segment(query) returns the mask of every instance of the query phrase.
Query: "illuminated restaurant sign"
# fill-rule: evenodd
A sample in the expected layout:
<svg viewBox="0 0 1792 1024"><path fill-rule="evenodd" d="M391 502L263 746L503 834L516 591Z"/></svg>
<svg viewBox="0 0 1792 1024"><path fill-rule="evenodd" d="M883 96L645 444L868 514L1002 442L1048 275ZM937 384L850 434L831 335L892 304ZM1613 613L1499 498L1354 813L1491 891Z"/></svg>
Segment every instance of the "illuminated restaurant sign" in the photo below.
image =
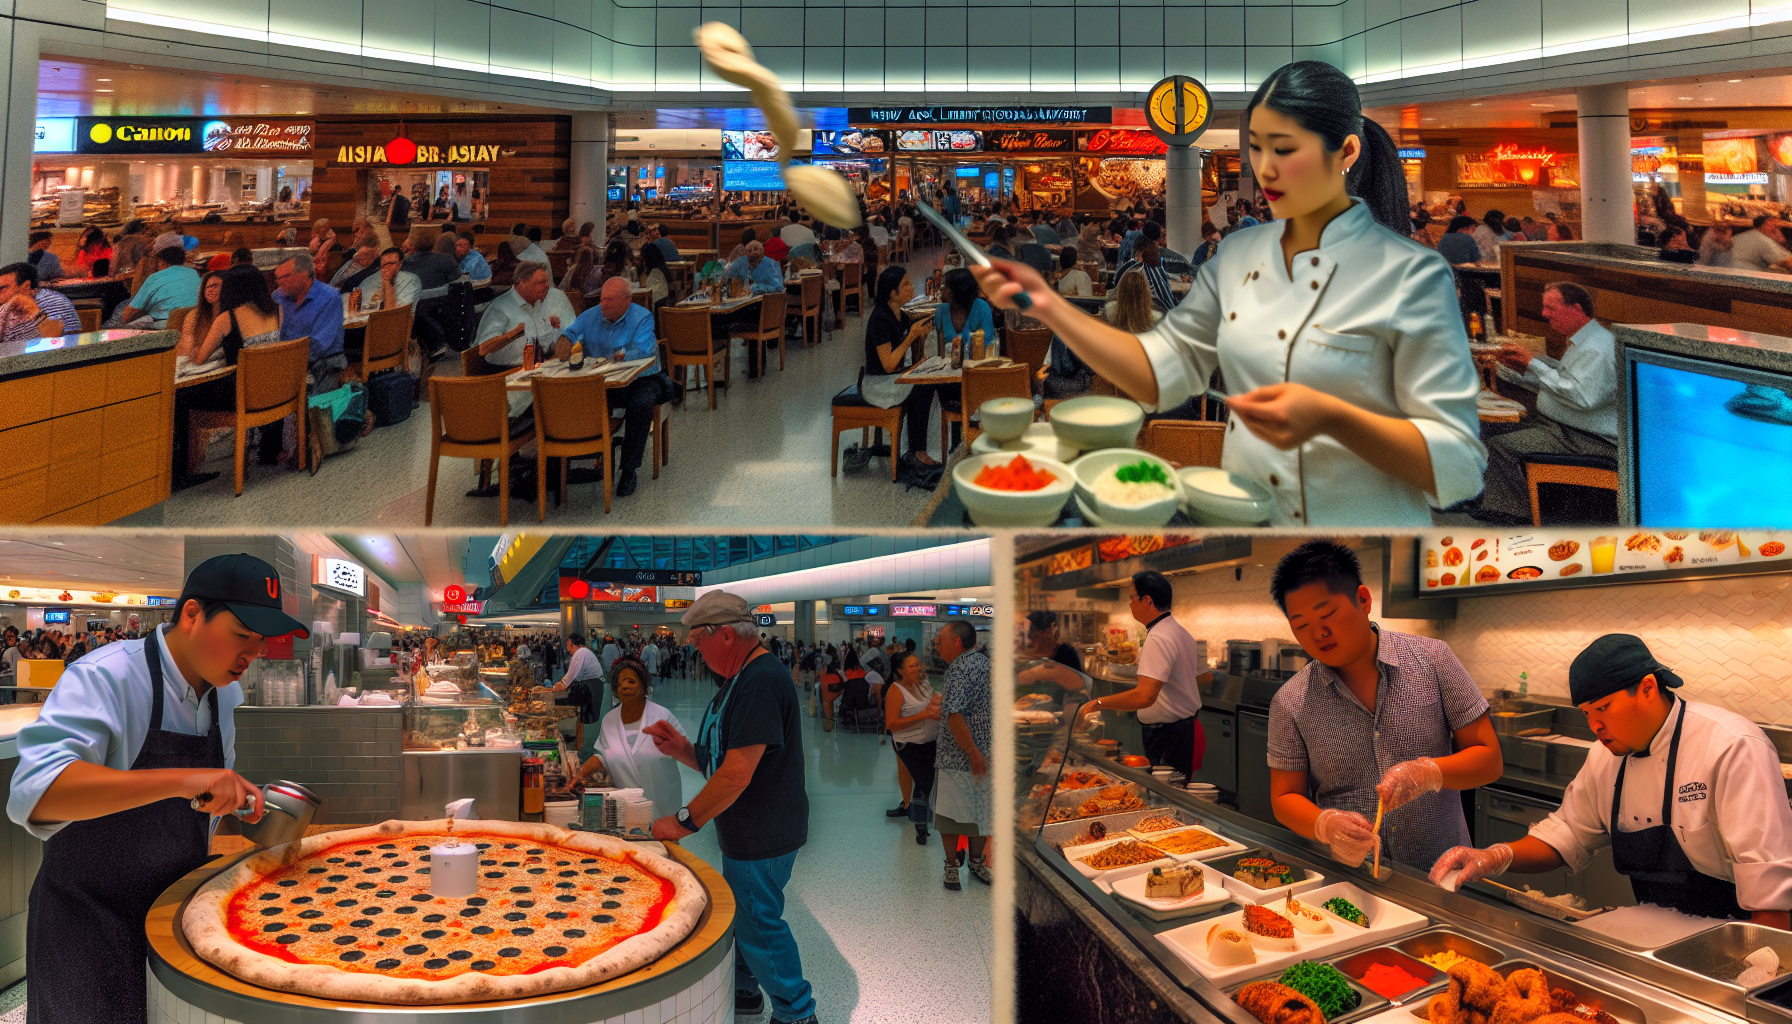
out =
<svg viewBox="0 0 1792 1024"><path fill-rule="evenodd" d="M444 615L478 615L482 613L484 605L484 601L470 600L465 600L457 602L443 602L442 611Z"/></svg>
<svg viewBox="0 0 1792 1024"><path fill-rule="evenodd" d="M1083 133L1079 138L1079 149L1091 153L1130 155L1155 155L1167 153L1168 146L1149 130L1125 129L1103 129L1098 131Z"/></svg>
<svg viewBox="0 0 1792 1024"><path fill-rule="evenodd" d="M1073 135L1070 131L1045 129L1023 130L995 130L984 133L984 150L992 152L1004 151L1065 152L1072 148Z"/></svg>
<svg viewBox="0 0 1792 1024"><path fill-rule="evenodd" d="M1056 108L1034 107L997 108L933 106L929 107L895 107L849 108L848 121L855 124L970 124L1011 125L1076 125L1109 123L1112 118L1112 107L1084 108Z"/></svg>
<svg viewBox="0 0 1792 1024"><path fill-rule="evenodd" d="M220 155L257 154L308 154L312 153L315 122L232 118L126 117L91 117L75 119L74 151L83 154L155 154L208 153Z"/></svg>
<svg viewBox="0 0 1792 1024"><path fill-rule="evenodd" d="M906 152L980 152L983 147L983 132L966 129L942 130L917 129L897 131L895 135L897 149Z"/></svg>
<svg viewBox="0 0 1792 1024"><path fill-rule="evenodd" d="M400 136L382 145L347 145L340 147L334 162L339 164L358 165L414 165L432 166L462 164L486 164L495 162L506 153L496 144L446 145L421 145L406 137Z"/></svg>
<svg viewBox="0 0 1792 1024"><path fill-rule="evenodd" d="M891 617L920 617L933 618L937 613L938 606L934 604L891 604L890 609Z"/></svg>
<svg viewBox="0 0 1792 1024"><path fill-rule="evenodd" d="M1540 187L1551 184L1563 184L1577 177L1576 171L1568 166L1563 155L1546 147L1527 148L1512 144L1501 144L1483 154L1457 154L1457 186L1463 187Z"/></svg>

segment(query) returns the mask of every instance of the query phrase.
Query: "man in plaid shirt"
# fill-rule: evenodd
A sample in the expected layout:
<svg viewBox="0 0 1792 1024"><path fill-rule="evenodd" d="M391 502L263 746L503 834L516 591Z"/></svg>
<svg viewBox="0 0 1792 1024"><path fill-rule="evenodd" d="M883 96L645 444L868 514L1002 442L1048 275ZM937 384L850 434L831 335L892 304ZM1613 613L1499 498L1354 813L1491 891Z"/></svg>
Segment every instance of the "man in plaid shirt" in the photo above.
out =
<svg viewBox="0 0 1792 1024"><path fill-rule="evenodd" d="M1278 690L1271 709L1268 761L1273 811L1282 825L1329 846L1334 859L1353 867L1384 842L1392 859L1427 871L1445 851L1465 843L1468 833L1460 798L1453 792L1492 783L1502 775L1503 760L1484 697L1447 645L1438 640L1394 632L1371 622L1372 593L1362 582L1359 561L1350 549L1325 539L1303 544L1282 559L1272 577L1272 594L1311 663ZM1379 809L1383 816L1379 835L1371 823Z"/></svg>

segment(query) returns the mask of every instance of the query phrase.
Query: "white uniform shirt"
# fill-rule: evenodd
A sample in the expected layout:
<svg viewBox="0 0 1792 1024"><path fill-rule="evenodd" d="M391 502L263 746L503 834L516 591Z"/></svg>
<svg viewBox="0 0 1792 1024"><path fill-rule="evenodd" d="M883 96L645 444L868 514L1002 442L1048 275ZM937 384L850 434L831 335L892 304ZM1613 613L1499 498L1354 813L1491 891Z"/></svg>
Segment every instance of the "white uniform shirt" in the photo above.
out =
<svg viewBox="0 0 1792 1024"><path fill-rule="evenodd" d="M602 674L595 656L587 645L576 648L569 662L563 681L568 682L596 678Z"/></svg>
<svg viewBox="0 0 1792 1024"><path fill-rule="evenodd" d="M1735 234L1732 243L1731 256L1733 268L1764 272L1769 271L1792 256L1791 252L1760 230L1756 229Z"/></svg>
<svg viewBox="0 0 1792 1024"><path fill-rule="evenodd" d="M67 823L33 824L28 820L46 791L67 766L78 759L117 770L129 770L143 746L150 723L153 699L148 667L143 656L144 639L109 643L67 667L44 704L38 719L20 730L18 737L19 763L14 772L7 813L13 821L39 839L47 840ZM196 696L168 653L165 635L160 638L164 684L163 730L190 735L206 735L211 727L210 703ZM234 708L244 703L241 685L235 682L218 690L218 708L225 767L234 766Z"/></svg>
<svg viewBox="0 0 1792 1024"><path fill-rule="evenodd" d="M396 274L393 285L396 304L393 308L408 305L413 305L419 300L422 291L420 279L416 274L401 270ZM384 282L381 273L375 272L364 279L358 287L362 297L362 309L371 309L374 297L382 294Z"/></svg>
<svg viewBox="0 0 1792 1024"><path fill-rule="evenodd" d="M1276 222L1238 231L1199 269L1189 295L1157 327L1140 336L1159 385L1158 408L1168 409L1203 391L1214 368L1222 369L1230 395L1281 382L1301 383L1378 414L1406 419L1420 430L1431 456L1437 493L1428 495L1380 471L1327 435L1284 453L1234 422L1228 423L1222 465L1267 487L1276 497L1273 525L1431 525L1430 506L1447 507L1481 492L1486 461L1476 405L1479 384L1460 313L1451 268L1439 253L1377 224L1359 199L1350 208L1326 225L1318 249L1297 254L1290 279L1281 251L1282 224Z"/></svg>
<svg viewBox="0 0 1792 1024"><path fill-rule="evenodd" d="M1672 810L1672 831L1692 866L1703 874L1737 883L1739 905L1748 910L1792 910L1792 820L1775 747L1758 726L1741 716L1711 705L1678 701L1685 714L1674 781L1678 794ZM1565 793L1561 809L1531 827L1531 835L1552 846L1575 872L1584 869L1597 849L1610 845L1611 803L1620 759L1595 746ZM1651 744L1648 757L1630 757L1617 827L1626 833L1659 825L1668 750L1680 711L1677 705Z"/></svg>
<svg viewBox="0 0 1792 1024"><path fill-rule="evenodd" d="M487 362L501 366L521 366L525 344L530 341L537 342L546 359L564 330L571 326L577 315L563 292L551 287L541 301L533 305L527 304L513 288L492 300L481 318L476 343L482 344L511 330L519 323L526 325L524 333L503 347L486 355ZM555 328L550 317L558 317L560 326Z"/></svg>
<svg viewBox="0 0 1792 1024"><path fill-rule="evenodd" d="M1617 440L1616 419L1617 371L1615 360L1615 339L1611 332L1597 321L1590 321L1571 337L1571 344L1559 361L1546 356L1535 356L1522 377L1526 382L1538 388L1537 411L1553 420L1601 436L1615 444Z"/></svg>
<svg viewBox="0 0 1792 1024"><path fill-rule="evenodd" d="M1161 680L1163 685L1154 703L1137 712L1139 722L1150 725L1170 724L1194 716L1202 705L1197 679L1208 667L1200 661L1198 645L1188 630L1173 618L1166 617L1150 628L1140 654L1137 671L1140 676Z"/></svg>

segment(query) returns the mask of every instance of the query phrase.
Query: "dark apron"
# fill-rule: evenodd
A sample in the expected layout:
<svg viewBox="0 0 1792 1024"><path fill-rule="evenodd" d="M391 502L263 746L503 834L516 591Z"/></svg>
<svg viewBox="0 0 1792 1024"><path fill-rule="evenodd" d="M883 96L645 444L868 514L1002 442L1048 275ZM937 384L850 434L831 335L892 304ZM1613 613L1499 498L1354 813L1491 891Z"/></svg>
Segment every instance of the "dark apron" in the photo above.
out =
<svg viewBox="0 0 1792 1024"><path fill-rule="evenodd" d="M1623 760L1615 783L1611 815L1611 838L1616 870L1629 877L1638 903L1651 903L1690 915L1721 919L1747 919L1752 915L1739 906L1735 884L1698 871L1690 862L1671 828L1671 818L1676 790L1674 783L1678 749L1685 715L1685 701L1680 701L1680 711L1668 751L1660 825L1628 833L1619 829L1621 800L1628 757Z"/></svg>
<svg viewBox="0 0 1792 1024"><path fill-rule="evenodd" d="M191 809L187 799L176 797L97 818L71 822L46 841L43 859L30 895L27 944L28 1022L35 1024L96 1024L146 1021L146 912L169 886L208 860L209 815ZM162 730L164 680L158 630L150 630L143 645L153 694L152 714L144 742L130 769L223 769L225 764L215 687L208 694L212 725L204 737Z"/></svg>

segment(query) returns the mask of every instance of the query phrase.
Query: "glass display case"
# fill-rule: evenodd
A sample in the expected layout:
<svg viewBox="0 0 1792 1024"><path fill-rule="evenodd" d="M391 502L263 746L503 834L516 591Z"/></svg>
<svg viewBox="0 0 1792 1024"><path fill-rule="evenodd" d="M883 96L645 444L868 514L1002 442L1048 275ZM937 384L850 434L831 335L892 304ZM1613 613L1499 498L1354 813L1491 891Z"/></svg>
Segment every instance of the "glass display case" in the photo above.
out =
<svg viewBox="0 0 1792 1024"><path fill-rule="evenodd" d="M450 703L410 703L404 707L404 750L409 751L431 751L485 749L521 749L521 740L509 721L504 706L488 700L469 699Z"/></svg>

